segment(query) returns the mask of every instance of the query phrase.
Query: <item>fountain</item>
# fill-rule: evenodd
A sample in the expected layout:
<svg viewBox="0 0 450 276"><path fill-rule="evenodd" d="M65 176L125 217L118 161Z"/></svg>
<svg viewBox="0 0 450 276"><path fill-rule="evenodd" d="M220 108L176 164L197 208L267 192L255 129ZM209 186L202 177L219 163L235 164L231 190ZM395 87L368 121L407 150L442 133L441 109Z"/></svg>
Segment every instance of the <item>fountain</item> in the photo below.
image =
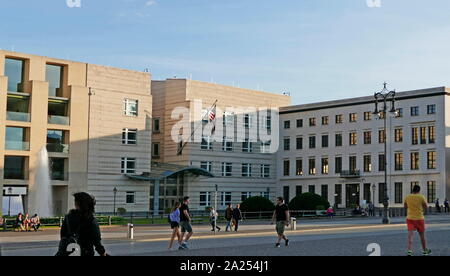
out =
<svg viewBox="0 0 450 276"><path fill-rule="evenodd" d="M38 152L38 156L35 179L33 186L30 189L31 204L30 205L30 213L32 216L35 212L41 217L53 217L53 195L50 176L49 159L47 150L45 146Z"/></svg>

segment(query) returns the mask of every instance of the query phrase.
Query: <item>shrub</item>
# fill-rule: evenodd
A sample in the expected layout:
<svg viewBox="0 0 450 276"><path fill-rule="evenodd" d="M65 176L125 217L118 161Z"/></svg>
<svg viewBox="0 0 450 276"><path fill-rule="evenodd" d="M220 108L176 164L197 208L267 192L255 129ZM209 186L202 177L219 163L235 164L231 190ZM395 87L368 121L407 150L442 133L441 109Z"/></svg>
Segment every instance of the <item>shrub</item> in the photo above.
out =
<svg viewBox="0 0 450 276"><path fill-rule="evenodd" d="M241 208L240 208L242 212L267 212L272 211L276 208L275 207L274 203L268 199L264 197L251 197L247 199L241 204Z"/></svg>
<svg viewBox="0 0 450 276"><path fill-rule="evenodd" d="M126 214L127 210L124 208L117 208L117 212L118 214L123 216L124 215Z"/></svg>
<svg viewBox="0 0 450 276"><path fill-rule="evenodd" d="M316 194L312 193L305 193L292 199L289 203L289 209L294 210L324 210L330 207L330 204L327 200L320 196Z"/></svg>

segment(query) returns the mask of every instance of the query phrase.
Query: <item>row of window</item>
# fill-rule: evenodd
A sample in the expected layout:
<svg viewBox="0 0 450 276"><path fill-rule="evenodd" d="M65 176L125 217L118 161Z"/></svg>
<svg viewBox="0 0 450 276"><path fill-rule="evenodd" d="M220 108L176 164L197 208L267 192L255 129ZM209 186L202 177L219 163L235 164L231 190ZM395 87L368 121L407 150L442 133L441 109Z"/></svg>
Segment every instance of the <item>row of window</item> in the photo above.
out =
<svg viewBox="0 0 450 276"><path fill-rule="evenodd" d="M403 204L405 195L404 190L404 182L394 182L394 200L395 204ZM436 199L437 187L436 181L427 181L426 192L427 200L429 204L435 203ZM367 183L363 183L363 191L362 198L367 202L373 202L373 197L375 192L373 184ZM336 184L335 187L334 202L339 205L343 204L343 184ZM383 203L385 196L385 183L379 183L377 188L378 190L378 194L379 204ZM320 195L324 198L330 201L329 189L329 185L321 185L321 191ZM284 198L290 198L290 186L283 186L283 194ZM300 196L303 192L303 186L296 186L295 196ZM412 193L413 187L416 186L420 186L420 182L415 181L410 183L410 189L408 192ZM316 193L316 185L308 185L308 193ZM353 196L359 197L359 192ZM355 203L359 204L358 199ZM357 190L359 191L359 187Z"/></svg>
<svg viewBox="0 0 450 276"><path fill-rule="evenodd" d="M436 133L435 126L420 126L420 127L411 127L411 145L426 144L436 144ZM396 143L400 143L404 141L404 137L403 128L396 128L394 131L394 140ZM358 132L354 131L349 133L348 138L348 143L350 146L354 146L358 145ZM363 145L372 145L372 131L363 131ZM327 148L330 146L330 138L328 134L321 135L321 148ZM343 147L343 133L335 133L335 147ZM310 135L308 139L310 149L315 149L317 146L317 137L314 135ZM378 131L378 142L383 145L386 141L386 133L384 129ZM291 137L285 137L283 141L283 149L287 151L291 150ZM296 137L296 149L301 151L304 147L303 137Z"/></svg>
<svg viewBox="0 0 450 276"><path fill-rule="evenodd" d="M414 106L410 108L410 116L415 117L420 115L420 110L419 106ZM431 115L436 114L436 104L427 105L427 115ZM358 120L358 113L350 113L347 120L351 123L356 123ZM321 116L321 125L325 126L330 124L330 116ZM344 123L344 117L341 113L335 116L335 124L340 124ZM363 121L368 121L372 120L373 112L364 112L363 117ZM317 119L314 117L308 119L309 125L311 127L317 126ZM303 119L296 119L296 127L301 129L304 125ZM287 119L284 123L284 129L291 129L291 121ZM399 118L403 117L403 108L399 108L397 111L396 117ZM383 111L380 114L380 118L383 119L385 115Z"/></svg>
<svg viewBox="0 0 450 276"><path fill-rule="evenodd" d="M222 144L221 149L226 152L230 152L234 151L234 142L233 142L229 139L225 137L224 136ZM202 150L213 150L213 146L212 137L208 136L202 138L201 147ZM245 140L242 144L242 152L249 153L255 152L254 151L254 142L250 142L249 139L245 139ZM265 153L269 151L271 145L270 141L266 143L260 143L260 151L261 153Z"/></svg>
<svg viewBox="0 0 450 276"><path fill-rule="evenodd" d="M437 151L427 151L427 169L432 170L437 169ZM404 155L401 151L394 153L394 167L395 171L404 171ZM410 170L420 170L420 152L410 152ZM372 155L363 155L363 172L372 172L373 168ZM358 172L357 163L357 156L349 156L348 163L349 172L354 173ZM316 158L308 158L308 175L317 175L316 164ZM323 157L321 160L321 174L329 175L329 170L330 162L328 157ZM341 156L335 157L335 173L339 174L343 173L343 160ZM303 166L303 159L297 159L295 166L295 175L300 176L304 175ZM291 176L291 160L283 160L283 176ZM385 154L378 154L378 171L385 171L386 167Z"/></svg>
<svg viewBox="0 0 450 276"><path fill-rule="evenodd" d="M241 176L244 177L255 177L255 173L253 171L254 165L249 163L242 163L241 168ZM230 177L234 176L233 173L233 163L222 162L221 165L221 172L223 177ZM266 164L261 164L259 167L259 177L264 178L270 178L271 173L270 172L270 165ZM202 161L200 167L201 165L201 168L206 170L210 172L212 172L213 164L213 162L209 161Z"/></svg>
<svg viewBox="0 0 450 276"><path fill-rule="evenodd" d="M213 206L215 202L214 201L215 192L200 192L200 201L199 205L205 207L209 206ZM232 204L232 192L222 192L217 196L219 196L218 200L218 204L223 207L227 206L228 204ZM242 202L249 198L253 196L256 196L251 192L241 192L241 196L240 198L241 202ZM264 197L268 199L270 199L269 192L264 191L266 192L262 192L255 194L258 196Z"/></svg>

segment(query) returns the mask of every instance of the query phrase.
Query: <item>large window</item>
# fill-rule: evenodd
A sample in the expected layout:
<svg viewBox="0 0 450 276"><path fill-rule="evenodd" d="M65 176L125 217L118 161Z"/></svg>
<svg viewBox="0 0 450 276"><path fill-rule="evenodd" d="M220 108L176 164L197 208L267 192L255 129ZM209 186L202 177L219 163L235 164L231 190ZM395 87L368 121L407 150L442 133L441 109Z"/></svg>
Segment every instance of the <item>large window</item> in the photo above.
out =
<svg viewBox="0 0 450 276"><path fill-rule="evenodd" d="M419 128L415 127L413 127L412 130L412 136L411 134L412 141L412 145L418 145L419 141Z"/></svg>
<svg viewBox="0 0 450 276"><path fill-rule="evenodd" d="M127 145L136 145L137 143L137 129L134 129L124 128L122 134L122 144Z"/></svg>
<svg viewBox="0 0 450 276"><path fill-rule="evenodd" d="M270 178L270 165L268 164L261 164L261 177L264 178Z"/></svg>
<svg viewBox="0 0 450 276"><path fill-rule="evenodd" d="M427 128L425 127L420 127L420 144L427 144L427 131L426 133Z"/></svg>
<svg viewBox="0 0 450 276"><path fill-rule="evenodd" d="M285 176L289 176L290 174L290 161L288 160L284 160L283 163L283 175Z"/></svg>
<svg viewBox="0 0 450 276"><path fill-rule="evenodd" d="M310 158L309 161L309 175L316 175L316 163L314 158Z"/></svg>
<svg viewBox="0 0 450 276"><path fill-rule="evenodd" d="M284 129L290 129L290 121L288 120L289 121L284 121Z"/></svg>
<svg viewBox="0 0 450 276"><path fill-rule="evenodd" d="M356 122L357 122L357 113L350 113L349 116L349 122L353 123Z"/></svg>
<svg viewBox="0 0 450 276"><path fill-rule="evenodd" d="M400 204L403 203L403 183L399 182L396 182L395 185L395 202L396 204Z"/></svg>
<svg viewBox="0 0 450 276"><path fill-rule="evenodd" d="M286 137L288 138L284 138L283 143L283 147L285 151L289 151L290 149L290 138Z"/></svg>
<svg viewBox="0 0 450 276"><path fill-rule="evenodd" d="M395 129L395 142L402 142L403 140L403 129L399 128L397 129Z"/></svg>
<svg viewBox="0 0 450 276"><path fill-rule="evenodd" d="M211 192L200 192L200 203L199 205L204 207L211 206Z"/></svg>
<svg viewBox="0 0 450 276"><path fill-rule="evenodd" d="M343 115L336 115L335 118L335 123L338 124L342 124L343 122Z"/></svg>
<svg viewBox="0 0 450 276"><path fill-rule="evenodd" d="M321 185L321 196L328 201L328 185Z"/></svg>
<svg viewBox="0 0 450 276"><path fill-rule="evenodd" d="M322 119L322 125L328 125L329 123L329 117L327 116L323 116Z"/></svg>
<svg viewBox="0 0 450 276"><path fill-rule="evenodd" d="M303 137L297 137L296 140L296 149L298 150L302 150L303 148Z"/></svg>
<svg viewBox="0 0 450 276"><path fill-rule="evenodd" d="M383 154L379 154L378 161L379 161L378 163L378 167L380 172L386 170L386 162L385 155Z"/></svg>
<svg viewBox="0 0 450 276"><path fill-rule="evenodd" d="M328 148L329 146L329 136L327 135L322 135L322 148Z"/></svg>
<svg viewBox="0 0 450 276"><path fill-rule="evenodd" d="M336 174L340 174L342 171L342 157L335 157L335 172Z"/></svg>
<svg viewBox="0 0 450 276"><path fill-rule="evenodd" d="M357 168L357 157L355 156L350 156L349 159L349 169L351 173L352 173L356 172Z"/></svg>
<svg viewBox="0 0 450 276"><path fill-rule="evenodd" d="M211 172L212 172L212 162L210 161L201 161L201 163L200 167L205 170Z"/></svg>
<svg viewBox="0 0 450 276"><path fill-rule="evenodd" d="M428 181L427 184L427 197L428 203L434 203L436 200L436 181Z"/></svg>
<svg viewBox="0 0 450 276"><path fill-rule="evenodd" d="M309 121L309 126L312 127L316 126L316 118L310 118Z"/></svg>
<svg viewBox="0 0 450 276"><path fill-rule="evenodd" d="M64 66L48 64L46 66L46 81L48 82L49 86L49 96L52 97L63 97L63 78Z"/></svg>
<svg viewBox="0 0 450 276"><path fill-rule="evenodd" d="M329 172L329 159L327 158L322 158L322 166L321 166L322 168L321 173L324 174L328 174Z"/></svg>
<svg viewBox="0 0 450 276"><path fill-rule="evenodd" d="M303 175L303 164L302 159L297 159L296 162L296 175L299 176Z"/></svg>
<svg viewBox="0 0 450 276"><path fill-rule="evenodd" d="M254 152L253 151L253 144L249 139L245 139L245 142L242 143L242 151L248 153Z"/></svg>
<svg viewBox="0 0 450 276"><path fill-rule="evenodd" d="M336 184L335 187L335 204L337 205L342 204L342 184Z"/></svg>
<svg viewBox="0 0 450 276"><path fill-rule="evenodd" d="M27 157L17 156L5 156L4 163L4 179L26 180Z"/></svg>
<svg viewBox="0 0 450 276"><path fill-rule="evenodd" d="M367 144L371 144L372 136L371 134L373 133L370 131L365 131L364 134L364 144L369 145Z"/></svg>
<svg viewBox="0 0 450 276"><path fill-rule="evenodd" d="M222 206L226 206L232 203L232 193L230 192L222 192L221 195L221 200Z"/></svg>
<svg viewBox="0 0 450 276"><path fill-rule="evenodd" d="M8 82L7 86L8 92L24 92L23 88L24 78L24 66L25 62L23 60L17 59L6 58L5 61L5 76L8 77Z"/></svg>
<svg viewBox="0 0 450 276"><path fill-rule="evenodd" d="M411 170L419 170L419 152L412 152L411 155Z"/></svg>
<svg viewBox="0 0 450 276"><path fill-rule="evenodd" d="M135 192L129 191L127 192L126 193L126 204L135 204Z"/></svg>
<svg viewBox="0 0 450 276"><path fill-rule="evenodd" d="M403 169L403 162L404 160L403 153L396 153L394 154L395 164L395 170L398 171L402 171Z"/></svg>
<svg viewBox="0 0 450 276"><path fill-rule="evenodd" d="M349 134L349 143L351 146L356 145L357 145L357 133L355 132L353 132Z"/></svg>
<svg viewBox="0 0 450 276"><path fill-rule="evenodd" d="M316 137L314 136L310 136L309 139L309 148L311 149L315 149L316 147Z"/></svg>
<svg viewBox="0 0 450 276"><path fill-rule="evenodd" d="M131 116L136 117L138 116L138 100L129 99L125 99L123 103L123 114L127 116Z"/></svg>
<svg viewBox="0 0 450 276"><path fill-rule="evenodd" d="M29 136L29 129L27 128L15 127L6 127L6 135L5 148L6 150L27 151L30 149Z"/></svg>
<svg viewBox="0 0 450 276"><path fill-rule="evenodd" d="M436 140L436 137L435 126L429 126L428 129L428 136L429 142L430 144L434 144Z"/></svg>
<svg viewBox="0 0 450 276"><path fill-rule="evenodd" d="M369 112L364 112L364 121L370 121L371 119L371 114L373 113Z"/></svg>
<svg viewBox="0 0 450 276"><path fill-rule="evenodd" d="M152 157L155 158L159 158L160 156L160 143L152 143Z"/></svg>
<svg viewBox="0 0 450 276"><path fill-rule="evenodd" d="M227 177L231 177L232 175L232 163L227 163L223 162L222 165L222 176Z"/></svg>
<svg viewBox="0 0 450 276"><path fill-rule="evenodd" d="M338 147L342 147L343 143L342 135L343 134L339 133L335 135L335 146Z"/></svg>
<svg viewBox="0 0 450 276"><path fill-rule="evenodd" d="M364 158L364 172L371 172L372 170L372 166L371 155L366 155L362 158Z"/></svg>
<svg viewBox="0 0 450 276"><path fill-rule="evenodd" d="M160 118L154 118L153 121L153 133L159 133L160 131Z"/></svg>
<svg viewBox="0 0 450 276"><path fill-rule="evenodd" d="M243 163L245 164L242 164L242 177L251 177L252 175L252 165L247 163Z"/></svg>
<svg viewBox="0 0 450 276"><path fill-rule="evenodd" d="M69 151L68 131L58 130L48 130L47 133L47 150L50 152L66 153L66 155Z"/></svg>
<svg viewBox="0 0 450 276"><path fill-rule="evenodd" d="M386 192L385 187L386 189L386 184L384 183L379 183L379 203L383 203L386 197Z"/></svg>
<svg viewBox="0 0 450 276"><path fill-rule="evenodd" d="M385 143L386 139L386 133L384 129L383 130L379 130L379 143L381 144Z"/></svg>
<svg viewBox="0 0 450 276"><path fill-rule="evenodd" d="M203 138L202 136L201 149L206 150L212 150L212 140L210 136L204 136Z"/></svg>
<svg viewBox="0 0 450 276"><path fill-rule="evenodd" d="M223 137L222 148L223 151L229 152L233 151L233 142L231 141L232 140L226 137Z"/></svg>
<svg viewBox="0 0 450 276"><path fill-rule="evenodd" d="M413 106L415 107L411 107L411 116L419 116L419 107L417 106Z"/></svg>
<svg viewBox="0 0 450 276"><path fill-rule="evenodd" d="M431 152L427 152L427 168L430 169L436 169L437 167L437 153L434 151L429 151Z"/></svg>
<svg viewBox="0 0 450 276"><path fill-rule="evenodd" d="M7 94L7 115L6 119L10 121L30 122L31 117L30 119L29 109L30 97L28 96L16 95L9 94L8 96Z"/></svg>
<svg viewBox="0 0 450 276"><path fill-rule="evenodd" d="M123 157L125 158L121 158L121 173L124 174L131 174L135 173L136 164L136 160L137 159L133 158Z"/></svg>
<svg viewBox="0 0 450 276"><path fill-rule="evenodd" d="M65 100L53 99L49 99L48 104L48 123L50 124L69 125L69 120L68 116L69 110L69 102Z"/></svg>
<svg viewBox="0 0 450 276"><path fill-rule="evenodd" d="M430 105L427 105L427 114L429 115L436 114L436 105L434 104Z"/></svg>
<svg viewBox="0 0 450 276"><path fill-rule="evenodd" d="M50 163L51 179L53 180L64 181L68 180L67 167L68 169L68 159L66 158L50 158Z"/></svg>
<svg viewBox="0 0 450 276"><path fill-rule="evenodd" d="M296 123L297 128L302 128L303 126L303 119L298 119L297 118Z"/></svg>

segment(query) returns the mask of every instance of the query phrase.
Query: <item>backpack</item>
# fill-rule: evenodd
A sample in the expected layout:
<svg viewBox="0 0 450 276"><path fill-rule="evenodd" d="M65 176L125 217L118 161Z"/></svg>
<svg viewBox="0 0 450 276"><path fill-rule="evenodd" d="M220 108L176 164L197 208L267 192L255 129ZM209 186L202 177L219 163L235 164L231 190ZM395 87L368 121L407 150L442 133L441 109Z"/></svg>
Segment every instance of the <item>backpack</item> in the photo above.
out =
<svg viewBox="0 0 450 276"><path fill-rule="evenodd" d="M81 248L79 244L79 234L78 234L81 227L81 224L75 232L72 231L69 220L68 216L66 216L65 219L67 227L68 233L68 237L63 237L60 242L58 252L55 256L70 256L75 253L80 254L81 254ZM76 256L81 256L79 255L73 255Z"/></svg>

